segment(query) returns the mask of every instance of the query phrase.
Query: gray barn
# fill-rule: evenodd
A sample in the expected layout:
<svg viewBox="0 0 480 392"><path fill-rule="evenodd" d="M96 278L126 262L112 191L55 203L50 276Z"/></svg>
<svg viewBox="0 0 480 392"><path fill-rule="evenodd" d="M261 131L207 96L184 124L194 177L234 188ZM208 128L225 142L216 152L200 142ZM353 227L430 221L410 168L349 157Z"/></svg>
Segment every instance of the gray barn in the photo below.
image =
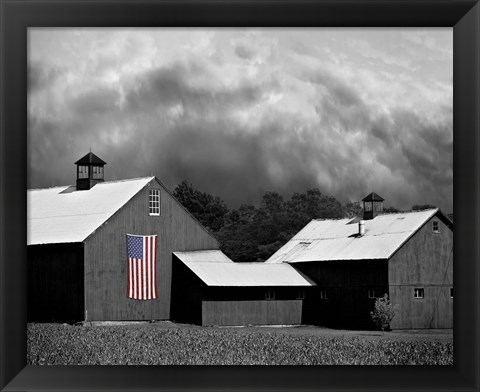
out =
<svg viewBox="0 0 480 392"><path fill-rule="evenodd" d="M27 191L28 213L27 253L28 257L28 321L136 320L170 319L172 255L176 251L187 251L219 248L218 242L169 192L155 177L104 182L104 161L90 153L77 162L77 185ZM127 268L126 233L142 235L158 235L156 262L156 275L158 298L154 300L138 300L127 298Z"/></svg>
<svg viewBox="0 0 480 392"><path fill-rule="evenodd" d="M388 294L397 311L391 327L395 329L414 328L453 328L453 224L439 209L390 214L383 214L383 198L373 193L364 198L364 216L356 219L324 220L313 220L265 262L268 263L288 263L312 279L317 285L317 293L306 302L309 321L316 324L357 328L373 328L370 316L376 298Z"/></svg>

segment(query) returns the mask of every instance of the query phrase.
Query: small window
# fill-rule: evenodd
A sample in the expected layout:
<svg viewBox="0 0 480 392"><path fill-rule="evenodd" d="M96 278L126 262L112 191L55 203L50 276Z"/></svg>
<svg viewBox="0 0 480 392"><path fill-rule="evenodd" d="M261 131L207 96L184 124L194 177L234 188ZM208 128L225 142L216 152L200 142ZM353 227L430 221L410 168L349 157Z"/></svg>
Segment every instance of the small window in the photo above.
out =
<svg viewBox="0 0 480 392"><path fill-rule="evenodd" d="M299 289L297 293L297 299L305 299L305 291L303 289Z"/></svg>
<svg viewBox="0 0 480 392"><path fill-rule="evenodd" d="M322 289L321 291L320 289L320 299L328 299L327 291L326 289Z"/></svg>
<svg viewBox="0 0 480 392"><path fill-rule="evenodd" d="M432 224L432 231L435 233L439 233L439 222L437 221L433 221Z"/></svg>
<svg viewBox="0 0 480 392"><path fill-rule="evenodd" d="M81 179L89 178L88 170L88 166L78 166L78 178Z"/></svg>
<svg viewBox="0 0 480 392"><path fill-rule="evenodd" d="M265 299L268 300L274 300L275 298L275 291L273 290L266 290L265 295Z"/></svg>
<svg viewBox="0 0 480 392"><path fill-rule="evenodd" d="M368 292L368 298L378 298L378 290L374 289L369 289Z"/></svg>
<svg viewBox="0 0 480 392"><path fill-rule="evenodd" d="M424 289L422 288L414 288L414 298L423 299L424 297Z"/></svg>
<svg viewBox="0 0 480 392"><path fill-rule="evenodd" d="M157 189L150 189L149 192L149 215L158 216L160 215L160 191Z"/></svg>
<svg viewBox="0 0 480 392"><path fill-rule="evenodd" d="M451 287L450 290L450 298L453 298L453 287Z"/></svg>
<svg viewBox="0 0 480 392"><path fill-rule="evenodd" d="M99 166L93 166L92 169L92 173L93 179L99 179L103 178L103 167Z"/></svg>

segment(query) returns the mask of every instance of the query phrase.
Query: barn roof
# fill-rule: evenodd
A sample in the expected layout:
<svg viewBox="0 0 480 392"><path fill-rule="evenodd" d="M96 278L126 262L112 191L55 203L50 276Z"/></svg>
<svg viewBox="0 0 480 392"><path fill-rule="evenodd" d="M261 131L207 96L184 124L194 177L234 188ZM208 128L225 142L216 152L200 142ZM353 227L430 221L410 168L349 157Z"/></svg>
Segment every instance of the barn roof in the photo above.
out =
<svg viewBox="0 0 480 392"><path fill-rule="evenodd" d="M27 190L27 245L82 242L126 203L155 177L146 177L134 179L99 183L89 190L81 191L76 191L74 186L66 186L31 190Z"/></svg>
<svg viewBox="0 0 480 392"><path fill-rule="evenodd" d="M197 251L193 252L173 252L184 264L208 286L236 287L285 286L313 286L316 284L287 264L266 264L262 262L248 263L235 263L220 251Z"/></svg>
<svg viewBox="0 0 480 392"><path fill-rule="evenodd" d="M324 220L313 220L309 223L288 242L269 258L265 263L281 263L286 262L290 263L316 261L341 260L389 259L407 240L431 218L436 214L450 226L451 222L437 209L391 214L378 215L373 219L364 221L365 232L364 236L359 236L358 219Z"/></svg>
<svg viewBox="0 0 480 392"><path fill-rule="evenodd" d="M179 252L173 252L181 261L185 263L194 262L220 262L233 263L233 261L220 250L203 250L199 251Z"/></svg>

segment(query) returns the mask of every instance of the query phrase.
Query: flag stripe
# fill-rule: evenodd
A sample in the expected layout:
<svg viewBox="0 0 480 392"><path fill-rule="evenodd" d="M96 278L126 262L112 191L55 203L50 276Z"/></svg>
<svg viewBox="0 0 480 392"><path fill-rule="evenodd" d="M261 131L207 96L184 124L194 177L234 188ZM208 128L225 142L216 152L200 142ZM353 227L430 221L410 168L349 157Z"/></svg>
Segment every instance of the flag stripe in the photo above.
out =
<svg viewBox="0 0 480 392"><path fill-rule="evenodd" d="M156 279L156 264L155 260L156 254L156 249L157 237L155 236L153 240L153 252L152 252L154 256L152 266L153 264L153 270L152 274L153 278L153 284L154 298L156 299L158 297Z"/></svg>

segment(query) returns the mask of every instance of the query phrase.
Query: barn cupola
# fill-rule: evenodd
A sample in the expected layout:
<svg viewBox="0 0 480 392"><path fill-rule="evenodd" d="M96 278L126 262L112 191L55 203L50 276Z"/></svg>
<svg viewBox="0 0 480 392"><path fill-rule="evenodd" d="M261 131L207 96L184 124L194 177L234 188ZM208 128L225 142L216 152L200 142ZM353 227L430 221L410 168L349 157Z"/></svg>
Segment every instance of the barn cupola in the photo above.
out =
<svg viewBox="0 0 480 392"><path fill-rule="evenodd" d="M362 200L363 202L363 219L368 220L372 219L376 216L383 213L383 203L384 199L380 196L374 192L372 192Z"/></svg>
<svg viewBox="0 0 480 392"><path fill-rule="evenodd" d="M82 190L89 190L96 184L104 181L104 168L105 162L90 151L89 153L75 163L77 166L77 174L76 187L77 191Z"/></svg>

